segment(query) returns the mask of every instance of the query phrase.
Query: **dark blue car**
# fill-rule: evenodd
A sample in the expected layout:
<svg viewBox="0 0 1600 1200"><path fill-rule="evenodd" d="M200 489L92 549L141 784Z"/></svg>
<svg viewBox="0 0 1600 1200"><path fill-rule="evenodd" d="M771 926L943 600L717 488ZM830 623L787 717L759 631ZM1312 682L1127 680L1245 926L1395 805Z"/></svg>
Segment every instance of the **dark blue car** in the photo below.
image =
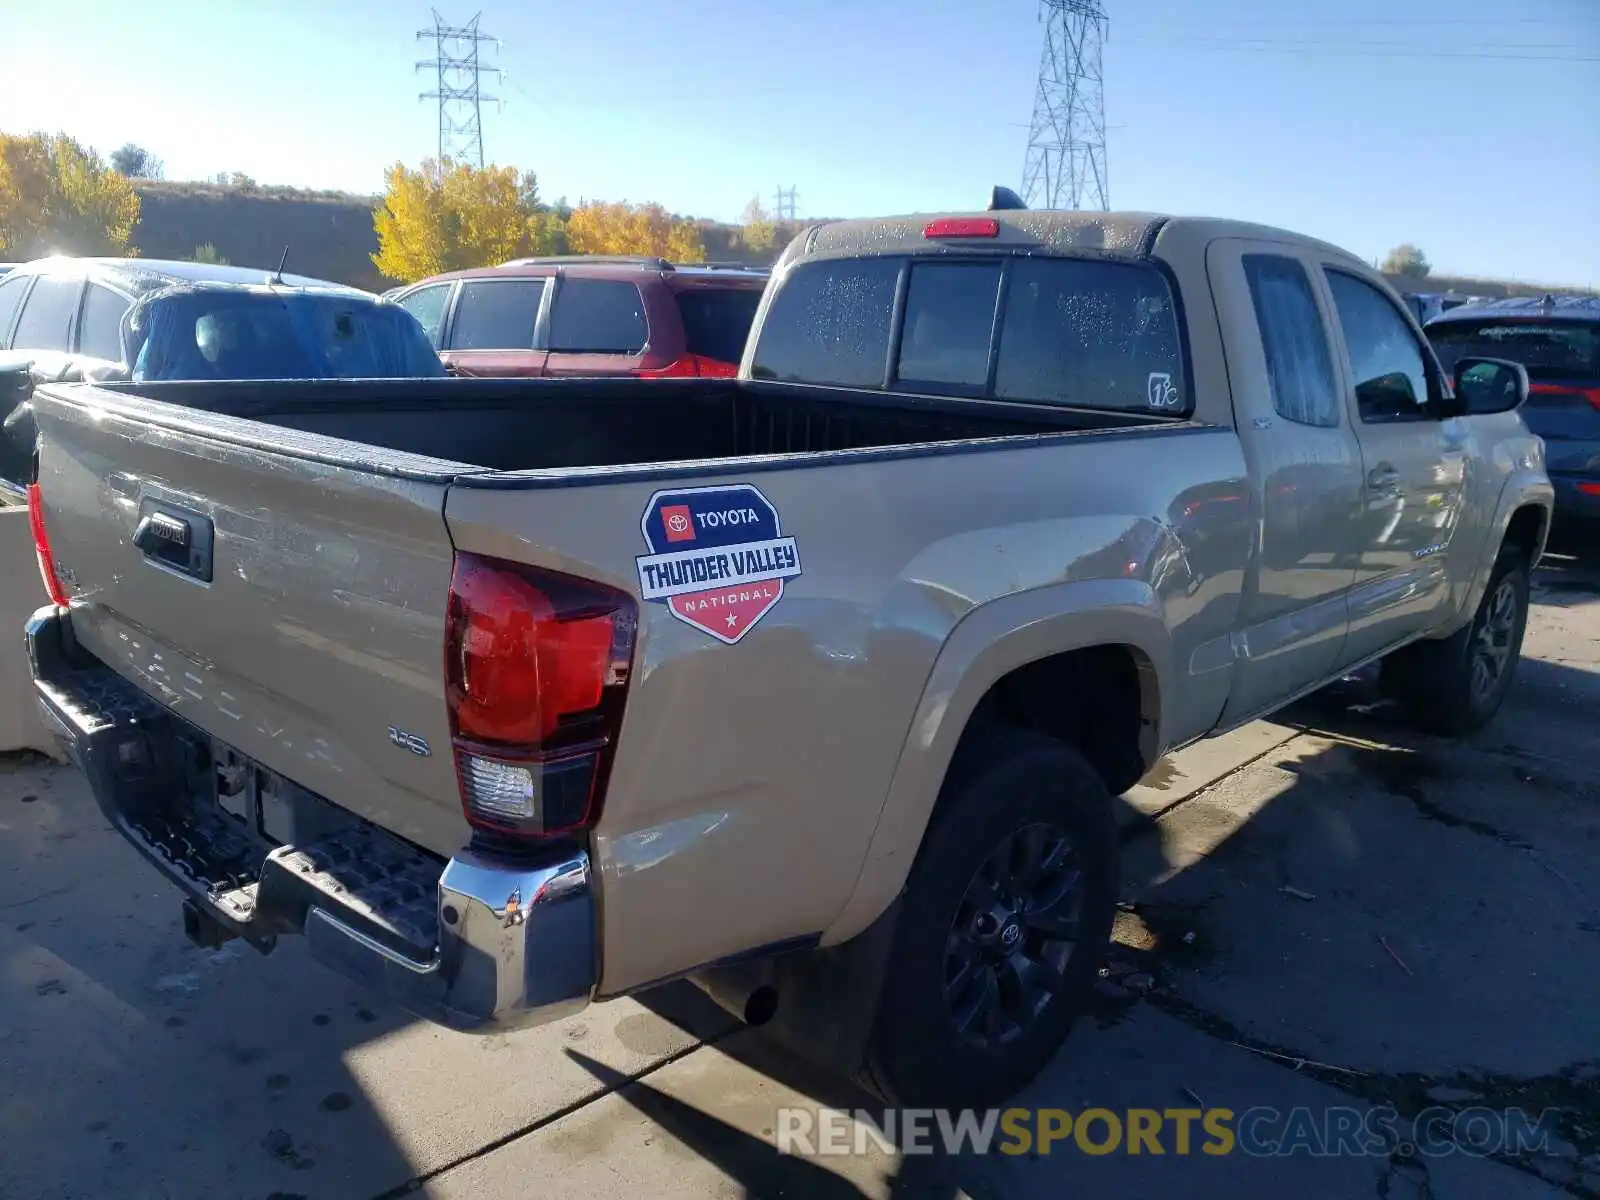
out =
<svg viewBox="0 0 1600 1200"><path fill-rule="evenodd" d="M37 379L172 380L441 376L445 368L413 316L371 293L313 278L224 265L154 260L57 257L23 264L0 279L0 360L28 361Z"/></svg>
<svg viewBox="0 0 1600 1200"><path fill-rule="evenodd" d="M155 381L441 377L448 373L420 324L408 311L371 293L312 278L224 265L130 259L56 257L23 264L0 276L0 506L16 502L32 470L33 427L27 396L36 380Z"/></svg>
<svg viewBox="0 0 1600 1200"><path fill-rule="evenodd" d="M1555 521L1574 532L1600 533L1600 297L1548 296L1541 298L1509 298L1454 308L1428 322L1424 329L1448 374L1458 359L1468 356L1500 357L1524 364L1530 379L1530 396L1520 411L1530 430L1545 440L1548 472L1556 489Z"/></svg>

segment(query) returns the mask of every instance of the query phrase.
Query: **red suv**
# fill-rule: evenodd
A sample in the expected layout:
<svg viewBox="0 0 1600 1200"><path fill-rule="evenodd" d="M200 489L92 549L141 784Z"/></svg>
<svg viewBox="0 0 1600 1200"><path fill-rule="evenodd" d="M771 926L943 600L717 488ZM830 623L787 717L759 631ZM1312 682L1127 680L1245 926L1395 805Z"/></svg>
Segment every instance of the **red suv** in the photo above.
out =
<svg viewBox="0 0 1600 1200"><path fill-rule="evenodd" d="M769 272L740 265L675 265L662 259L577 256L519 259L494 267L457 271L429 278L400 290L391 298L418 319L452 373L477 377L580 376L734 376Z"/></svg>

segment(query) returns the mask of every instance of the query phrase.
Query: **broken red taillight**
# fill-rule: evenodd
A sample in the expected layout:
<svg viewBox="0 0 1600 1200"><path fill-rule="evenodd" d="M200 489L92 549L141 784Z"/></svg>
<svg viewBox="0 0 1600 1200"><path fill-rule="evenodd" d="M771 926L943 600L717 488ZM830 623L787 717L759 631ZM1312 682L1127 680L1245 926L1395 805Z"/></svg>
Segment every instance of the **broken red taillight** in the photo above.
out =
<svg viewBox="0 0 1600 1200"><path fill-rule="evenodd" d="M46 592L54 604L64 607L69 604L69 598L60 580L45 528L43 516L42 499L38 482L27 484L26 492L30 525L38 566Z"/></svg>
<svg viewBox="0 0 1600 1200"><path fill-rule="evenodd" d="M572 576L467 553L456 554L446 620L446 692L460 793L466 818L475 828L523 838L541 838L582 829L597 816L619 728L638 615L634 599L624 592Z"/></svg>
<svg viewBox="0 0 1600 1200"><path fill-rule="evenodd" d="M999 235L999 221L992 218L938 218L928 223L923 230L924 239L965 238L993 238Z"/></svg>

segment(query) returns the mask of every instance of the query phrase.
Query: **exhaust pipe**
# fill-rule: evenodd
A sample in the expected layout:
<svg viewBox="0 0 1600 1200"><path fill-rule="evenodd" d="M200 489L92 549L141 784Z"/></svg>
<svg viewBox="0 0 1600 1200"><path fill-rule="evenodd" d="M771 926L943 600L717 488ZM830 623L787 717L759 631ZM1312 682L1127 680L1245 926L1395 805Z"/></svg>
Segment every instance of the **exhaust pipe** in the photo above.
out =
<svg viewBox="0 0 1600 1200"><path fill-rule="evenodd" d="M722 965L692 974L690 980L721 1008L749 1026L756 1027L769 1023L778 1010L778 990L773 981L770 963L754 962Z"/></svg>

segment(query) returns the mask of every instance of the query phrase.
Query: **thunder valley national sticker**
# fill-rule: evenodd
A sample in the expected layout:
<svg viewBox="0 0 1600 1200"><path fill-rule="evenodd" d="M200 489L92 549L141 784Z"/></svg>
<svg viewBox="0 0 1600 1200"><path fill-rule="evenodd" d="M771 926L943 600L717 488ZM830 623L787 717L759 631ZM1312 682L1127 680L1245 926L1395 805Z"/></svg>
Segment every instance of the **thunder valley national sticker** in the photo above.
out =
<svg viewBox="0 0 1600 1200"><path fill-rule="evenodd" d="M802 574L795 538L782 535L777 509L751 484L659 491L650 499L640 524L649 553L636 559L643 600L666 604L673 616L729 645L737 643L782 598L785 580Z"/></svg>

